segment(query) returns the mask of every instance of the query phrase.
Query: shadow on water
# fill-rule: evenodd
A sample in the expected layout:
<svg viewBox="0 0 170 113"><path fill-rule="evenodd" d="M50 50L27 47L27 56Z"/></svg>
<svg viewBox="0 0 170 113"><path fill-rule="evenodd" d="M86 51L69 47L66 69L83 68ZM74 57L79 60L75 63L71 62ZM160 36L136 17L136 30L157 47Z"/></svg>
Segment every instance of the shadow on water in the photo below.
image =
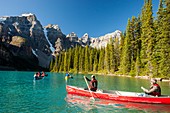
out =
<svg viewBox="0 0 170 113"><path fill-rule="evenodd" d="M170 105L166 105L150 104L145 104L137 103L127 102L115 101L107 100L97 99L93 100L89 98L91 97L85 97L69 94L68 93L65 99L65 100L68 104L68 108L69 107L73 109L77 109L77 111L82 110L80 111L88 112L93 111L97 111L102 113L106 111L111 113L112 112L144 112L158 112L169 113L170 111Z"/></svg>

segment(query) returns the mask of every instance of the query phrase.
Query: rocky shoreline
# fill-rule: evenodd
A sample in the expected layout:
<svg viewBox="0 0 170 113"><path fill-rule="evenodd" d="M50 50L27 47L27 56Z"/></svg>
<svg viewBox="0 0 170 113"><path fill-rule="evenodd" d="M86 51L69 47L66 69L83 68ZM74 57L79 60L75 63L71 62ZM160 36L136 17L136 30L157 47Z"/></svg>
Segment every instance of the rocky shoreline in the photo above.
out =
<svg viewBox="0 0 170 113"><path fill-rule="evenodd" d="M170 82L170 78L154 78L158 81L165 82ZM146 79L152 79L148 76L135 76L135 78Z"/></svg>
<svg viewBox="0 0 170 113"><path fill-rule="evenodd" d="M16 69L12 67L2 66L0 66L0 70L3 71L15 71Z"/></svg>

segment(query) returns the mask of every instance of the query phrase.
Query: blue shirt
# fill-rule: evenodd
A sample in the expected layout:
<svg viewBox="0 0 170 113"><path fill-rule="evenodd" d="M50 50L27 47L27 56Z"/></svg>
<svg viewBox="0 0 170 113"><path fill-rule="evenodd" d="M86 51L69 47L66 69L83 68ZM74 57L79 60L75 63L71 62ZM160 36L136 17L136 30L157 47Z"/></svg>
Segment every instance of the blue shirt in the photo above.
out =
<svg viewBox="0 0 170 113"><path fill-rule="evenodd" d="M66 74L67 78L69 75L67 72Z"/></svg>

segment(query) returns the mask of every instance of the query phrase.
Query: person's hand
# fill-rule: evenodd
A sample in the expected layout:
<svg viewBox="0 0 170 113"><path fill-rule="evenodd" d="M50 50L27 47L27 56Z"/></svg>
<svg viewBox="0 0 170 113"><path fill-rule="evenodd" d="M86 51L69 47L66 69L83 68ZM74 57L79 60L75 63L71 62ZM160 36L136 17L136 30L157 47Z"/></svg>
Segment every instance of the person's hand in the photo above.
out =
<svg viewBox="0 0 170 113"><path fill-rule="evenodd" d="M146 90L142 85L141 88L144 92L147 92L147 88Z"/></svg>
<svg viewBox="0 0 170 113"><path fill-rule="evenodd" d="M142 85L141 88L142 90L146 90L145 89Z"/></svg>

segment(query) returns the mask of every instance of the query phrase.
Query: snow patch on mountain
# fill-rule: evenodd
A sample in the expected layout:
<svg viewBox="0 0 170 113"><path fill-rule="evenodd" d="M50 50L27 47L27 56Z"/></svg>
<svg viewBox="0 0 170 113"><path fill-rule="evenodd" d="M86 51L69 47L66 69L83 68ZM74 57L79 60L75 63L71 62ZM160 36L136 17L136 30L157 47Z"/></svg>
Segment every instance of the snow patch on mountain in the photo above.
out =
<svg viewBox="0 0 170 113"><path fill-rule="evenodd" d="M55 50L55 49L52 45L48 39L47 32L47 30L45 28L44 31L46 39L48 42L50 46L50 50L51 50L53 54Z"/></svg>
<svg viewBox="0 0 170 113"><path fill-rule="evenodd" d="M25 17L35 15L31 13L25 13L20 16L27 16Z"/></svg>

